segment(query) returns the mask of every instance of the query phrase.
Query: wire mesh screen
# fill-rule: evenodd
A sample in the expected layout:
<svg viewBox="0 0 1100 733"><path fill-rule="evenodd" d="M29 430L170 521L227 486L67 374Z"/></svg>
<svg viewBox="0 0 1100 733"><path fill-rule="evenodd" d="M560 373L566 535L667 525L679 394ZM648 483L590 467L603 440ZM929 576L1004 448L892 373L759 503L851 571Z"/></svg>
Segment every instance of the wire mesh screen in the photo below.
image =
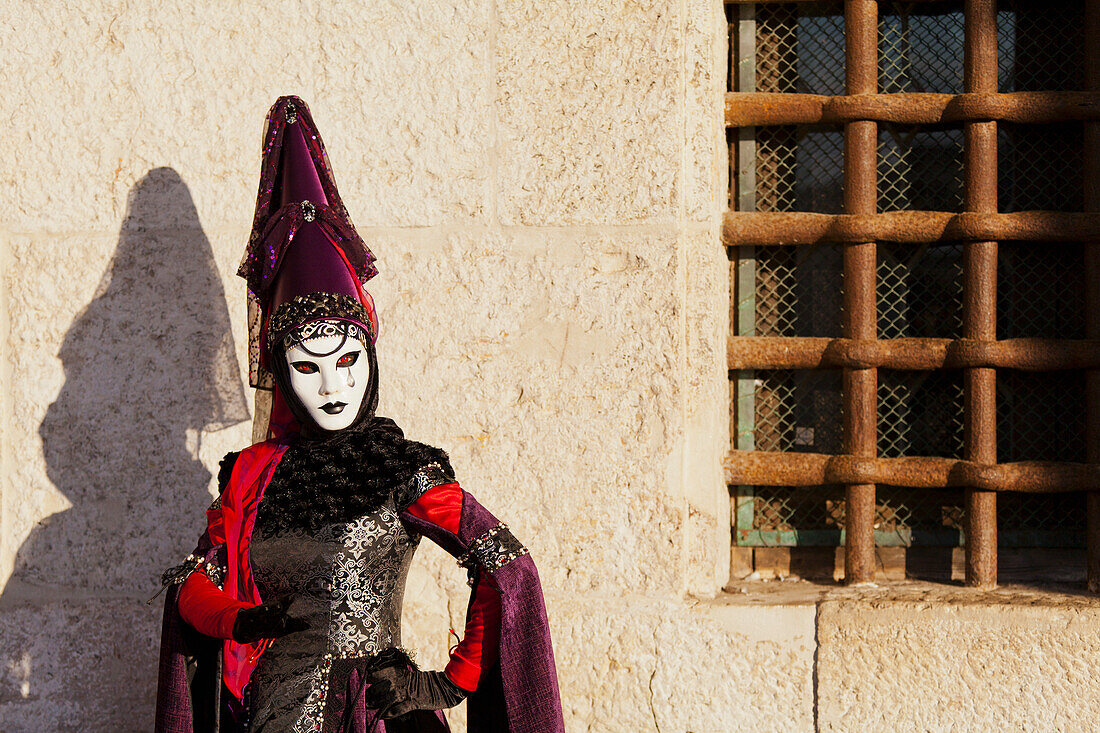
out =
<svg viewBox="0 0 1100 733"><path fill-rule="evenodd" d="M755 313L757 335L790 337L801 336L836 337L841 336L842 260L840 249L832 245L819 245L810 247L760 247L756 254Z"/></svg>
<svg viewBox="0 0 1100 733"><path fill-rule="evenodd" d="M997 396L998 430L997 440L998 460L1004 462L1034 460L1085 462L1084 430L1085 416L1084 402L1081 398L1085 389L1083 372L1065 372L1053 377L1049 374L1015 371L998 372Z"/></svg>
<svg viewBox="0 0 1100 733"><path fill-rule="evenodd" d="M916 337L957 338L962 334L963 248L960 244L933 244L915 246L907 244L881 243L878 247L877 283L878 338L887 339Z"/></svg>
<svg viewBox="0 0 1100 733"><path fill-rule="evenodd" d="M963 62L964 42L962 2L939 2L932 12L905 2L880 3L879 32L879 92L884 93L919 92L956 93L963 91Z"/></svg>
<svg viewBox="0 0 1100 733"><path fill-rule="evenodd" d="M1083 55L1085 41L1084 4L1078 0L1046 0L1040 3L1030 0L999 0L998 24L999 70L1001 91L1083 90Z"/></svg>
<svg viewBox="0 0 1100 733"><path fill-rule="evenodd" d="M1077 244L1003 243L998 250L997 337L1084 338L1083 245ZM1000 371L997 388L998 461L1045 460L1084 461L1084 377L1082 373L1038 374ZM1083 3L1061 0L1039 4L1021 0L1001 3L998 15L1000 89L1004 91L1075 90L1083 88L1082 65L1084 46ZM1040 209L1081 211L1083 183L1081 164L1084 131L1078 122L1040 126L998 125L999 209L1005 211ZM1044 495L1002 494L998 503L998 526L1003 536L1016 536L1016 544L1083 545L1084 497L1078 494Z"/></svg>
<svg viewBox="0 0 1100 733"><path fill-rule="evenodd" d="M1083 3L1065 0L1037 3L1028 0L1002 1L998 17L999 55L999 88L1003 91L1083 90L1084 15ZM1084 131L1080 123L1041 125L1017 125L1005 123L998 126L999 207L1002 212L1039 209L1081 211L1083 184L1081 162Z"/></svg>
<svg viewBox="0 0 1100 733"><path fill-rule="evenodd" d="M963 387L961 371L934 371L908 372L880 370L878 389L878 453L884 457L921 456L962 457L963 441Z"/></svg>
<svg viewBox="0 0 1100 733"><path fill-rule="evenodd" d="M770 546L826 546L842 544L846 509L844 488L837 484L815 487L758 486L752 498L752 524L738 534L742 544ZM879 485L874 524L875 544L890 546L919 544L932 545L956 545L961 540L964 521L963 496L957 492Z"/></svg>
<svg viewBox="0 0 1100 733"><path fill-rule="evenodd" d="M840 372L836 370L800 371L757 370L755 376L756 423L754 433L756 449L767 451L834 453L841 452L842 401Z"/></svg>
<svg viewBox="0 0 1100 733"><path fill-rule="evenodd" d="M998 338L1017 338L1038 337L1068 339L1080 339L1085 337L1084 299L1085 295L1084 248L1081 243L1041 243L1001 242L998 253L997 329ZM1046 375L1046 380L1059 379L1057 375ZM1074 399L1070 394L1065 399Z"/></svg>
<svg viewBox="0 0 1100 733"><path fill-rule="evenodd" d="M962 336L963 248L960 244L915 245L879 243L877 273L878 338L921 337L956 338ZM998 337L1083 338L1083 246L1002 242L998 268ZM755 47L756 92L838 94L845 92L843 3L757 4ZM842 335L842 249L836 246L755 247L755 335L836 337ZM963 92L964 23L961 0L938 3L879 3L879 91L884 93ZM842 213L844 149L841 125L757 127L755 193L757 211ZM998 372L998 460L1083 460L1083 378L1080 374ZM1081 3L1059 0L1041 4L1002 0L997 16L1000 92L1080 88L1084 44ZM964 206L964 140L961 126L906 126L879 124L878 161L878 210L962 211ZM881 456L963 456L963 376L961 371L909 372L878 371L878 451ZM841 454L842 395L839 371L755 371L752 388L755 450ZM1083 126L1069 123L1052 125L998 125L1000 211L1038 209L1081 210ZM842 541L844 498L842 487L781 487L747 486L752 515L739 514L737 542L750 545L836 544ZM875 538L879 544L957 544L962 540L963 492L878 486ZM1083 496L1071 494L1033 496L1002 494L998 520L1003 545L1076 545L1083 541Z"/></svg>
<svg viewBox="0 0 1100 733"><path fill-rule="evenodd" d="M756 92L792 92L831 95L843 95L845 86L845 56L843 2L824 2L809 4L762 4L758 6L756 20Z"/></svg>
<svg viewBox="0 0 1100 733"><path fill-rule="evenodd" d="M936 129L888 124L879 125L878 162L878 211L919 210L960 211L963 207L964 174L963 165L963 134L961 129Z"/></svg>
<svg viewBox="0 0 1100 733"><path fill-rule="evenodd" d="M1085 393L1084 372L1047 374L999 370L997 388L998 461L1043 460L1085 462L1085 406L1081 396ZM998 531L1016 544L1079 547L1084 545L1085 497L1081 493L1037 495L1004 493L998 497Z"/></svg>
<svg viewBox="0 0 1100 733"><path fill-rule="evenodd" d="M1083 206L1083 170L1081 164L1083 145L1083 126L1079 123L1069 123L1040 125L1016 125L1004 123L998 126L998 193L1000 210L1004 212L1034 210L1081 211Z"/></svg>
<svg viewBox="0 0 1100 733"><path fill-rule="evenodd" d="M758 211L815 211L823 213L840 213L843 209L843 132L840 127L832 126L798 127L792 126L778 126L757 129L757 169L756 198Z"/></svg>
<svg viewBox="0 0 1100 733"><path fill-rule="evenodd" d="M756 92L839 94L845 93L843 3L831 3L797 4L771 4L758 6L756 25ZM843 208L843 129L839 126L817 126L811 127L779 126L757 129L757 175L756 198L758 211L815 211L838 214Z"/></svg>
<svg viewBox="0 0 1100 733"><path fill-rule="evenodd" d="M797 544L836 544L844 525L844 487L836 485L819 487L800 487L766 486L757 487L753 500L753 520L751 529L759 544L795 544L786 540L783 534L799 535ZM819 541L807 541L806 534Z"/></svg>

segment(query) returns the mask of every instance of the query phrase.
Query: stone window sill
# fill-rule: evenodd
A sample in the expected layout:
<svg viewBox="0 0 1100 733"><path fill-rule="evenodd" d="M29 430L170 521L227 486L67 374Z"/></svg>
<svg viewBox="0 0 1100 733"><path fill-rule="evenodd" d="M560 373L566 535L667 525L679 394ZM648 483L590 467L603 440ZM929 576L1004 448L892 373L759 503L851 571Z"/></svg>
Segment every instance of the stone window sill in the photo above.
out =
<svg viewBox="0 0 1100 733"><path fill-rule="evenodd" d="M1100 608L1100 596L1088 593L1083 584L1006 584L990 590L965 587L960 583L940 583L916 580L888 581L857 586L847 586L837 583L789 579L785 580L747 580L730 583L712 603L719 605L748 606L814 606L831 601L864 603L872 605L893 604L921 604L929 606L1024 606L1070 608Z"/></svg>

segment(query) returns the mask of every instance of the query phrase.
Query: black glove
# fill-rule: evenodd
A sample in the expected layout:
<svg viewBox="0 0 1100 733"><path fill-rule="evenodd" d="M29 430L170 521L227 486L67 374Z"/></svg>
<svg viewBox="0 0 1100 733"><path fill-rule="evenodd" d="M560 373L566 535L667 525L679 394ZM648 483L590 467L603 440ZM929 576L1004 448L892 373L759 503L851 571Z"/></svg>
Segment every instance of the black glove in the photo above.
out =
<svg viewBox="0 0 1100 733"><path fill-rule="evenodd" d="M233 640L239 643L251 643L264 638L275 638L310 628L310 625L304 620L287 615L287 609L291 602L290 597L282 597L251 608L243 608L237 612L232 631Z"/></svg>
<svg viewBox="0 0 1100 733"><path fill-rule="evenodd" d="M380 717L387 719L394 718L416 710L438 710L455 706L465 698L469 693L456 685L441 671L423 671L403 666L391 666L371 672L364 681L370 685L366 690L364 696L367 707L379 711Z"/></svg>

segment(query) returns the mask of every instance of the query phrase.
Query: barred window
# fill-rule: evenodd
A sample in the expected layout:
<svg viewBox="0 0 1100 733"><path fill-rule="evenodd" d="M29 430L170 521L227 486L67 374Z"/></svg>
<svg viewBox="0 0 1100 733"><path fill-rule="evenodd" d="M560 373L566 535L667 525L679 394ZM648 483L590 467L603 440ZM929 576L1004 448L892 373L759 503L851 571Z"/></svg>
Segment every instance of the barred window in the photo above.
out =
<svg viewBox="0 0 1100 733"><path fill-rule="evenodd" d="M1000 548L1002 576L1061 577L1085 574L1086 488L1100 489L1100 425L1087 425L1087 405L1100 401L1100 313L1085 302L1100 286L1100 222L1097 195L1100 147L1084 141L1100 138L1100 97L1096 92L1100 50L1085 41L1085 25L1100 9L1069 1L848 2L728 3L731 58L726 114L731 154L731 193L723 234L731 258L731 451L728 468L733 515L734 572L799 572L793 557L811 558L806 566L856 582L871 580L893 561L912 574L946 578L963 572L970 585L995 585ZM1091 587L1100 586L1100 560L1089 559ZM843 569L832 564L836 547L843 547Z"/></svg>

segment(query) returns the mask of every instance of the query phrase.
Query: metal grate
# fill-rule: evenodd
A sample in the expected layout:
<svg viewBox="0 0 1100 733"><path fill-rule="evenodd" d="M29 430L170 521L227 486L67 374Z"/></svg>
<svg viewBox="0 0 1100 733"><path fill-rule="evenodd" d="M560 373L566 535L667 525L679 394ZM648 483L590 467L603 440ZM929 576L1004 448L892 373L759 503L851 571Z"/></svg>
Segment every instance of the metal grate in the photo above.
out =
<svg viewBox="0 0 1100 733"><path fill-rule="evenodd" d="M843 486L827 485L819 487L760 486L753 496L751 529L742 533L742 544L773 546L834 546L841 543L846 511ZM876 543L881 546L953 546L962 543L965 528L963 495L956 491L944 491L880 485L878 489L874 527ZM1009 493L1002 496L998 508L999 530L1005 545L1061 547L1080 547L1083 543L1083 527L1080 517L1084 511L1084 497L1079 494L1061 494L1042 496Z"/></svg>
<svg viewBox="0 0 1100 733"><path fill-rule="evenodd" d="M846 515L845 493L841 485L828 485L819 487L760 486L752 497L752 527L741 533L741 544L772 546L834 546L841 543ZM960 492L925 490L891 486L879 486L874 523L876 544L883 546L932 545L959 545L963 528L964 509Z"/></svg>
<svg viewBox="0 0 1100 733"><path fill-rule="evenodd" d="M755 444L756 450L794 452L841 453L842 394L839 371L783 371L757 370L755 391L756 415ZM959 455L962 447L961 401L962 397L961 375L953 373L882 372L880 383L879 447L881 455ZM739 536L741 544L838 544L844 519L844 493L841 487L792 487L754 486L751 533ZM876 510L876 541L880 544L909 544L915 540L943 544L958 543L958 532L944 532L958 527L961 497L957 492L915 491L907 488L883 486L879 489Z"/></svg>
<svg viewBox="0 0 1100 733"><path fill-rule="evenodd" d="M757 4L755 19L755 92L845 94L845 24L842 2ZM964 247L958 244L916 245L879 243L877 251L877 336L881 339L962 337ZM1083 338L1083 246L1001 242L997 286L997 337ZM783 247L757 245L753 251L755 336L834 337L842 335L842 246ZM878 92L962 93L965 39L962 1L935 3L879 2ZM844 127L787 125L755 128L755 211L843 213ZM1001 370L997 374L997 460L1084 461L1083 374L1031 373ZM1064 0L1042 3L1002 0L997 14L999 91L1081 89L1084 42L1081 4ZM963 125L911 126L878 124L877 211L963 211L965 186ZM1042 125L997 125L999 211L1083 209L1083 127L1080 122ZM879 369L877 455L963 457L964 388L962 371L900 372ZM754 450L842 454L840 372L756 370L752 376ZM845 513L843 487L742 486L736 542L745 545L840 543ZM959 544L964 526L964 493L879 485L876 496L875 541L880 544ZM1020 545L1078 545L1083 542L1083 497L1079 495L1007 495L1001 495L1001 543Z"/></svg>
<svg viewBox="0 0 1100 733"><path fill-rule="evenodd" d="M963 207L963 135L961 129L930 130L923 128L883 124L879 131L878 160L878 208L880 212L903 210L925 210L960 211Z"/></svg>
<svg viewBox="0 0 1100 733"><path fill-rule="evenodd" d="M880 4L879 35L879 93L927 92L957 93L962 91L963 83L962 77L964 45L962 2L949 2L939 3L935 14L929 14L928 9L914 7L912 3L897 2Z"/></svg>
<svg viewBox="0 0 1100 733"><path fill-rule="evenodd" d="M758 6L756 20L756 92L842 94L844 90L844 32L843 3L771 4ZM843 132L840 127L812 128L781 126L757 130L757 177L756 198L758 211L802 211L841 212L843 205L842 173L843 165Z"/></svg>
<svg viewBox="0 0 1100 733"><path fill-rule="evenodd" d="M961 373L956 371L908 372L881 370L879 374L878 395L878 452L882 457L924 456L961 457L963 448L963 386Z"/></svg>
<svg viewBox="0 0 1100 733"><path fill-rule="evenodd" d="M840 326L842 267L841 253L837 247L828 244L814 247L760 247L756 254L756 285L755 296L756 334L762 336L840 336Z"/></svg>
<svg viewBox="0 0 1100 733"><path fill-rule="evenodd" d="M914 337L958 338L961 334L963 251L960 244L918 246L893 244L880 244L878 253L877 282L878 338L887 339Z"/></svg>
<svg viewBox="0 0 1100 733"><path fill-rule="evenodd" d="M1065 0L1037 3L1026 0L1002 1L998 14L999 56L999 89L1004 92L1083 89L1082 64L1084 45L1082 3ZM1081 157L1083 142L1082 127L1078 122L1037 126L1003 123L998 125L999 207L1001 211L1046 210L1082 211Z"/></svg>

